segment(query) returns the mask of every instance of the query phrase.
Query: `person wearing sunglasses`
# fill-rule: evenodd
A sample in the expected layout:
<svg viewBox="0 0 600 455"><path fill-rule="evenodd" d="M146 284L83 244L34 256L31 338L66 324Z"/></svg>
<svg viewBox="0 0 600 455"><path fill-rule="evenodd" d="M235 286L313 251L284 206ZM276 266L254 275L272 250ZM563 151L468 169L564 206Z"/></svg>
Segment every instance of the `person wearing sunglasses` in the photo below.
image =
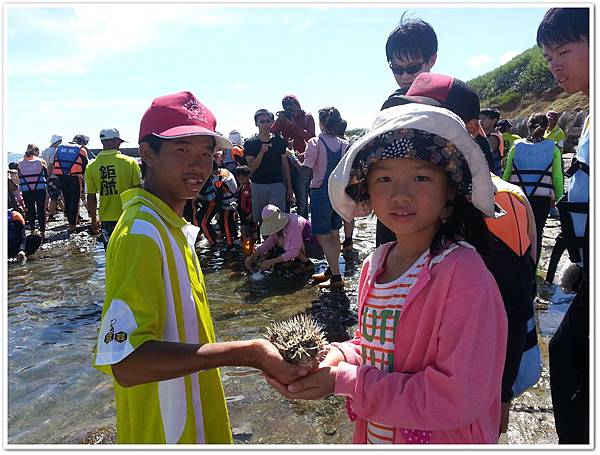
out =
<svg viewBox="0 0 600 455"><path fill-rule="evenodd" d="M429 72L436 62L438 45L436 34L430 24L420 19L406 19L403 15L398 26L390 34L386 43L386 55L389 67L397 83L399 88L392 96L399 94L404 95L417 76L424 72Z"/></svg>
<svg viewBox="0 0 600 455"><path fill-rule="evenodd" d="M420 19L414 18L406 18L403 13L398 26L389 34L385 48L388 65L399 87L396 91L391 94L382 106L381 110L396 104L395 97L404 96L417 76L422 73L429 72L436 62L438 45L436 33L430 24ZM395 240L395 234L379 221L377 221L376 234L376 246Z"/></svg>

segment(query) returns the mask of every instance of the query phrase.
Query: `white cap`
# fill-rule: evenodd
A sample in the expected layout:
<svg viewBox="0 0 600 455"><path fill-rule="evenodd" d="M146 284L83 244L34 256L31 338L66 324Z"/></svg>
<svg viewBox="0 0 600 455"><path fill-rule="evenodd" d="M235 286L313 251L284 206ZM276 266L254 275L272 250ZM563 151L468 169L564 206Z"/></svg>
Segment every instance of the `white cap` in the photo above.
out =
<svg viewBox="0 0 600 455"><path fill-rule="evenodd" d="M242 138L240 133L236 130L232 130L229 134L229 139L234 145L238 145L238 146L242 144Z"/></svg>
<svg viewBox="0 0 600 455"><path fill-rule="evenodd" d="M118 130L115 128L105 128L100 131L100 141L104 140L115 139L115 138L119 139L123 142L127 142L120 138L120 134Z"/></svg>
<svg viewBox="0 0 600 455"><path fill-rule="evenodd" d="M62 136L58 135L52 135L51 140L51 144L53 144L57 142L62 141Z"/></svg>

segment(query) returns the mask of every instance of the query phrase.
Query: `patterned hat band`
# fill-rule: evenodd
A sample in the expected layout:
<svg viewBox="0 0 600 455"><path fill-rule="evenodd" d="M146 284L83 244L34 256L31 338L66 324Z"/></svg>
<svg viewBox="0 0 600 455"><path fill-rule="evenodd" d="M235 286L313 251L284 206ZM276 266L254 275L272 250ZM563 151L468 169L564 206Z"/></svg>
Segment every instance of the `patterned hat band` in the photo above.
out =
<svg viewBox="0 0 600 455"><path fill-rule="evenodd" d="M372 165L380 160L399 158L413 158L429 162L440 167L455 185L457 193L471 200L471 174L468 164L460 150L451 142L444 138L432 133L416 129L400 128L380 134L367 143L354 159L346 192L355 202L360 203L369 200L366 184L366 178L368 170Z"/></svg>

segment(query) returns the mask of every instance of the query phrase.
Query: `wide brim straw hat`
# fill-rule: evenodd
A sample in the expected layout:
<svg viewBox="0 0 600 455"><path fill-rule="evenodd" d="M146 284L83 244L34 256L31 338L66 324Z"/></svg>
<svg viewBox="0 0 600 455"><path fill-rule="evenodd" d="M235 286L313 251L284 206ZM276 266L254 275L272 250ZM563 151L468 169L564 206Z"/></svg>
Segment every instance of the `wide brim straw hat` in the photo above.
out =
<svg viewBox="0 0 600 455"><path fill-rule="evenodd" d="M372 211L368 197L364 198L351 197L353 184L357 173L357 167L364 166L364 160L371 160L374 156L383 159L391 157L400 157L405 149L405 157L424 159L419 150L422 143L427 145L426 156L433 157L432 151L437 147L435 156L448 164L444 170L449 174L449 170L454 170L453 174L449 175L464 196L487 217L495 217L494 191L489 168L481 149L468 132L462 120L448 109L420 104L407 104L391 107L379 112L370 130L352 145L332 172L328 182L328 190L333 209L346 221L369 215Z"/></svg>
<svg viewBox="0 0 600 455"><path fill-rule="evenodd" d="M261 216L262 218L262 223L260 229L260 235L265 236L278 232L285 227L289 220L289 214L283 212L277 207L271 204L269 204L263 208Z"/></svg>

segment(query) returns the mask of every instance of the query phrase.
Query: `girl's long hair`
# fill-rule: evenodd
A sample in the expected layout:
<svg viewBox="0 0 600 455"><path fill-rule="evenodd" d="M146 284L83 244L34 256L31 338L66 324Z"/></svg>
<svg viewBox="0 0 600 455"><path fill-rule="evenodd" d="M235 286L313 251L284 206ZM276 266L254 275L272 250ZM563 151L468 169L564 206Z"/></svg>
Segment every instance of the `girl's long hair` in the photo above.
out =
<svg viewBox="0 0 600 455"><path fill-rule="evenodd" d="M449 240L456 243L461 240L463 240L474 246L477 251L482 257L487 266L492 260L493 244L492 237L486 224L482 213L470 202L465 197L457 194L454 199L448 202L447 207L452 208L452 211L448 218L441 224L432 241L430 250L433 256L442 252L444 248L444 243Z"/></svg>

